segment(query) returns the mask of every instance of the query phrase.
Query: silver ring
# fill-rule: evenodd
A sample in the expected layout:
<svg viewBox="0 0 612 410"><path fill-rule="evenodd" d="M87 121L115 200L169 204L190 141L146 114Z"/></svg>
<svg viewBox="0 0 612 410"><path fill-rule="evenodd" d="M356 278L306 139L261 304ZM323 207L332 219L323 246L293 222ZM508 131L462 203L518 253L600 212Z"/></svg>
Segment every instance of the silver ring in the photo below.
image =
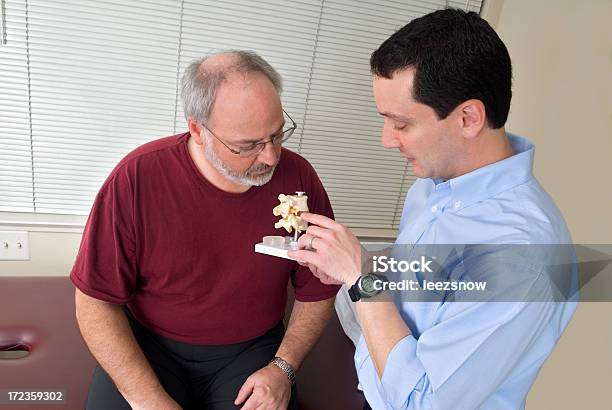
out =
<svg viewBox="0 0 612 410"><path fill-rule="evenodd" d="M313 246L313 241L317 238L316 236L312 236L309 242L309 244L308 248L310 249L314 249Z"/></svg>

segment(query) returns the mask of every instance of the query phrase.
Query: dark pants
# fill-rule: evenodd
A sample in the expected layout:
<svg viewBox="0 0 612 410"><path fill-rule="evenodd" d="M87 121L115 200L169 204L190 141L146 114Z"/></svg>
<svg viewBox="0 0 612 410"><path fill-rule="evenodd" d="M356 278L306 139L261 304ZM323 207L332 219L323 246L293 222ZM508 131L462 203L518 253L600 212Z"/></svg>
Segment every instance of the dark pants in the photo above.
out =
<svg viewBox="0 0 612 410"><path fill-rule="evenodd" d="M262 336L245 342L227 345L195 345L174 341L160 336L140 325L130 314L126 313L136 339L164 388L171 397L185 409L201 409L222 410L240 408L233 404L240 388L251 374L266 366L276 353L284 334L284 327L282 322ZM122 410L130 407L105 371L98 364L94 373L86 406L87 410ZM293 389L289 409L297 409L295 389Z"/></svg>

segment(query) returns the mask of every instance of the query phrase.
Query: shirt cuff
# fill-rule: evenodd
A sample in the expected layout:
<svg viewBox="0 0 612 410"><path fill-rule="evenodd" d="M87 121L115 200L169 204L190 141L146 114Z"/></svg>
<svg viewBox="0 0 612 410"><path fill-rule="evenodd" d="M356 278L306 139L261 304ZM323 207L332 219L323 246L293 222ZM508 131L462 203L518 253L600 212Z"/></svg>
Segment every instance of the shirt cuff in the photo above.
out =
<svg viewBox="0 0 612 410"><path fill-rule="evenodd" d="M129 302L130 298L121 298L95 289L79 278L77 274L73 270L69 277L73 284L83 293L91 297L102 301L107 302L112 304L123 305Z"/></svg>
<svg viewBox="0 0 612 410"><path fill-rule="evenodd" d="M419 382L426 374L425 369L423 365L416 355L417 341L411 334L398 341L389 354L387 359L381 380L382 392L386 402L390 404L393 408L403 408L407 407L407 402L410 396L416 388Z"/></svg>

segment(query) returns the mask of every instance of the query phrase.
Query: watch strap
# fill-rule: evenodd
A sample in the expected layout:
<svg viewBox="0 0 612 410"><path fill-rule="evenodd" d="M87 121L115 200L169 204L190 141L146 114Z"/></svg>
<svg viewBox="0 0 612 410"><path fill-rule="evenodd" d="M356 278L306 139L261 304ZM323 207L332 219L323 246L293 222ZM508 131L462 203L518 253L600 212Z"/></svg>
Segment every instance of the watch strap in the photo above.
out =
<svg viewBox="0 0 612 410"><path fill-rule="evenodd" d="M350 298L352 302L356 302L360 300L361 298L361 293L358 286L359 278L356 283L351 286L348 290L348 293Z"/></svg>
<svg viewBox="0 0 612 410"><path fill-rule="evenodd" d="M291 385L295 385L296 379L296 374L294 368L286 361L280 357L276 356L269 363L274 365L282 370L285 374L289 380Z"/></svg>

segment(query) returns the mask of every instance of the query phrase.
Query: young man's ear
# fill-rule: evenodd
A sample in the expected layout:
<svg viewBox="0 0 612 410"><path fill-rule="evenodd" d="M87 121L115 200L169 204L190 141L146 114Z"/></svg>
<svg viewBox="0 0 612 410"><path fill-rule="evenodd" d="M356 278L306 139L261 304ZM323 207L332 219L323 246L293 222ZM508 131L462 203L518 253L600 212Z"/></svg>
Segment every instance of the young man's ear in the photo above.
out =
<svg viewBox="0 0 612 410"><path fill-rule="evenodd" d="M201 136L202 126L196 121L191 117L187 118L188 129L191 135L194 140L198 145L202 145L203 144L203 140Z"/></svg>
<svg viewBox="0 0 612 410"><path fill-rule="evenodd" d="M486 111L482 101L475 99L470 99L459 105L456 109L460 123L460 127L464 138L470 139L476 137L486 125Z"/></svg>

